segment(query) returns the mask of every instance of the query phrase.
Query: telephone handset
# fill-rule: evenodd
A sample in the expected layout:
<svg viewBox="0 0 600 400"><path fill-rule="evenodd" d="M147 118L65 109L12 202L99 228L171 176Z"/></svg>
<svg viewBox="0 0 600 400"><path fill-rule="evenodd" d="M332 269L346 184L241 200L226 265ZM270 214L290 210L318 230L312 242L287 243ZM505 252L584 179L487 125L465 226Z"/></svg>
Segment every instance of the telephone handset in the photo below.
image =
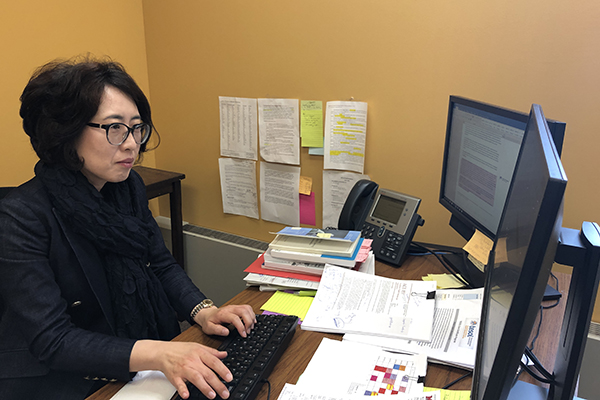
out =
<svg viewBox="0 0 600 400"><path fill-rule="evenodd" d="M341 211L338 223L338 229L345 230L361 230L362 227L375 198L379 185L373 181L362 179L355 183L348 196Z"/></svg>
<svg viewBox="0 0 600 400"><path fill-rule="evenodd" d="M372 249L376 258L394 266L400 266L406 254L418 226L422 226L424 221L417 212L421 199L411 196L378 187L377 183L367 180L359 180L352 189L345 203L339 218L338 229L360 230L363 237L373 239Z"/></svg>

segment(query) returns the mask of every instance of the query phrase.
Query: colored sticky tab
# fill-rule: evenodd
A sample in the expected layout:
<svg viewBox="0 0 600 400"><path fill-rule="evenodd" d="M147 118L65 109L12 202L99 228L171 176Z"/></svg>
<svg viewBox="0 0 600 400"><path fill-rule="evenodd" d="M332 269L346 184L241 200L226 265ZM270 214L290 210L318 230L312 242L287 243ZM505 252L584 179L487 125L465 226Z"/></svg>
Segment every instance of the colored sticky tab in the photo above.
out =
<svg viewBox="0 0 600 400"><path fill-rule="evenodd" d="M262 310L289 315L296 315L303 321L311 305L314 298L310 296L301 296L281 291L276 291L271 297L261 308Z"/></svg>

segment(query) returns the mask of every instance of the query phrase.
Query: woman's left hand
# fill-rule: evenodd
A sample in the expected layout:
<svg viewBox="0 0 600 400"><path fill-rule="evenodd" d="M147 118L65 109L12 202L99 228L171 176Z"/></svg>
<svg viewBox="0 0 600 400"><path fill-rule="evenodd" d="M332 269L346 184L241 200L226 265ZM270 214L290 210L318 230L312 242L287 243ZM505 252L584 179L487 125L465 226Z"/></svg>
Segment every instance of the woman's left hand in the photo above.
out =
<svg viewBox="0 0 600 400"><path fill-rule="evenodd" d="M201 327L204 333L211 335L216 335L225 336L229 334L229 330L225 326L232 323L242 337L246 337L253 327L256 322L255 314L251 306L247 305L229 305L220 308L216 307L211 307L200 310L193 320Z"/></svg>

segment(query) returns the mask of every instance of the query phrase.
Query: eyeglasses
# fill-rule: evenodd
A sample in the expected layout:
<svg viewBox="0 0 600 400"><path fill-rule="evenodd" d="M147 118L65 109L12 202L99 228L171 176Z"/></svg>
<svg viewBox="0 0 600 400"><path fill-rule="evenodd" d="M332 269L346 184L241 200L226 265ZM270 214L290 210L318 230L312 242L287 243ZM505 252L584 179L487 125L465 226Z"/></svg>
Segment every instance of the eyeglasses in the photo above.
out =
<svg viewBox="0 0 600 400"><path fill-rule="evenodd" d="M87 125L91 127L104 129L106 132L106 137L109 143L116 146L120 145L126 140L130 133L133 135L134 141L138 144L144 144L148 139L152 130L151 124L143 123L137 124L132 127L130 127L123 123L100 124L94 123L87 123Z"/></svg>

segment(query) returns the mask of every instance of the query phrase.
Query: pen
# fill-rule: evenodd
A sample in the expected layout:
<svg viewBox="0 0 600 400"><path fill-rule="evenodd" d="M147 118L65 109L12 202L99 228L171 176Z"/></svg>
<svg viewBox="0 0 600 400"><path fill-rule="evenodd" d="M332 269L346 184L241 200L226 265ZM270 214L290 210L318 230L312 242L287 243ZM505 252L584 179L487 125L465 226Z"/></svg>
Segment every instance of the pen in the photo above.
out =
<svg viewBox="0 0 600 400"><path fill-rule="evenodd" d="M304 291L300 290L302 291L298 291L297 294L299 296L313 297L316 295L316 291L312 290L308 290Z"/></svg>

